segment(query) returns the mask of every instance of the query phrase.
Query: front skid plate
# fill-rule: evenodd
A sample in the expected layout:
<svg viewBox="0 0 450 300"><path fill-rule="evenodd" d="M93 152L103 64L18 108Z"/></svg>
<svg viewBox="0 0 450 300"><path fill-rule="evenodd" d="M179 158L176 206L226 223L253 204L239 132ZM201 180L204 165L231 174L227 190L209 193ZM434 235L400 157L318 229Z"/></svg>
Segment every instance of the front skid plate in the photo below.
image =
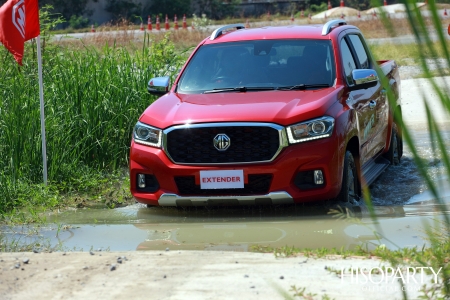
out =
<svg viewBox="0 0 450 300"><path fill-rule="evenodd" d="M197 206L220 205L252 205L275 204L293 204L294 202L292 197L286 192L274 192L266 195L252 196L180 196L176 194L162 194L158 201L159 206Z"/></svg>

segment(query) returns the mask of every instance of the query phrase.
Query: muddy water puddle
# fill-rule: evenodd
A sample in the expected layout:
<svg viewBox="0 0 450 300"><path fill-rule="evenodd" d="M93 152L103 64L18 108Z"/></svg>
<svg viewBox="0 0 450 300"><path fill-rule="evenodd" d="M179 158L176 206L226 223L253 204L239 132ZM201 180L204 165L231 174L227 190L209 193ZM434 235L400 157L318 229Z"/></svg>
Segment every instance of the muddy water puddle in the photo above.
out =
<svg viewBox="0 0 450 300"><path fill-rule="evenodd" d="M378 222L373 221L366 206L362 205L351 209L351 217L339 218L339 213L330 214L330 210L320 205L296 205L245 207L217 207L169 208L157 207L149 208L140 204L114 209L77 209L48 217L50 225L37 228L6 228L2 230L9 239L24 243L38 241L40 245L51 245L53 249L62 251L75 250L90 251L108 250L115 251L140 250L194 250L249 251L256 247L275 247L292 246L300 248L324 248L353 249L360 246L372 249L379 245L394 249L401 247L421 247L427 243L424 224L428 223L439 227L450 200L449 180L445 177L443 163L438 159L434 158L426 131L414 131L418 151L427 164L429 173L439 185L444 204L438 204L427 190L412 159L411 152L406 146L401 164L389 167L371 187L371 193ZM450 150L450 133L446 132L446 142Z"/></svg>
<svg viewBox="0 0 450 300"><path fill-rule="evenodd" d="M432 222L440 216L440 207L432 202L422 202L401 206L375 206L375 212L378 217L378 224L373 222L365 206L357 207L352 210L353 217L349 219L339 219L324 209L290 205L277 207L227 208L205 209L149 208L138 204L124 208L109 210L90 209L66 212L53 218L53 224L39 229L38 239L45 240L59 250L97 251L102 250L120 251L135 250L213 250L249 251L258 246L276 247L293 246L300 248L333 248L353 249L362 245L370 250L383 243L389 248L422 246L426 242L423 225L424 221ZM15 234L10 230L10 235L30 241L38 237L33 234L26 234L17 228Z"/></svg>

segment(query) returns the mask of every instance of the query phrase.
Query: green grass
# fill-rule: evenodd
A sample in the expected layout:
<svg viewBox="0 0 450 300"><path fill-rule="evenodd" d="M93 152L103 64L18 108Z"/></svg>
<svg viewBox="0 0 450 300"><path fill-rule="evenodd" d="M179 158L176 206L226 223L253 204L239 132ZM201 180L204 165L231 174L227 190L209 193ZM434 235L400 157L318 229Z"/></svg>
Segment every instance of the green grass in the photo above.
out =
<svg viewBox="0 0 450 300"><path fill-rule="evenodd" d="M422 55L426 59L430 60L442 58L445 58L445 52L441 46L440 42L433 42L432 47L436 49L436 52L432 52L429 48L419 47L415 43L411 44L393 44L389 43L383 44L374 44L370 45L370 49L375 58L380 60L387 59L392 59L396 61L400 65L407 65L420 66L420 59ZM450 42L448 39L446 42L446 47L450 47ZM448 68L448 65L445 65L444 68Z"/></svg>
<svg viewBox="0 0 450 300"><path fill-rule="evenodd" d="M173 44L166 38L156 43L150 42L147 36L139 48L130 49L106 44L101 48L85 45L80 49L47 44L43 51L43 73L46 122L48 177L50 186L44 188L40 185L43 181L37 65L34 48L27 44L23 68L18 66L6 49L0 47L0 56L4 62L0 66L0 156L4 159L0 160L0 211L2 215L22 207L53 207L58 205L62 194L97 192L99 183L108 194L108 185L112 180L116 186L126 184L125 180L117 180L117 174L127 168L129 147L132 129L141 113L156 98L147 94L146 85L150 78L167 74L172 76L185 59L182 55L176 53Z"/></svg>

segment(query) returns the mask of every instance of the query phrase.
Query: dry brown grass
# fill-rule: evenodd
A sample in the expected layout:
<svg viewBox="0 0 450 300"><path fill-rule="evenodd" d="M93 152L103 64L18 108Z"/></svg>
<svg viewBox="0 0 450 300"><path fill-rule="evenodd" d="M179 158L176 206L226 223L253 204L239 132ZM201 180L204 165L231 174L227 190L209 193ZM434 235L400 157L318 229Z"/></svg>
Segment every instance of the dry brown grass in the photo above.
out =
<svg viewBox="0 0 450 300"><path fill-rule="evenodd" d="M366 38L385 38L391 36L388 31L387 27L383 23L383 22L380 18L376 18L369 21L353 21L348 23L358 27L362 31ZM413 34L410 26L407 19L390 19L391 24L394 31L394 36L411 35ZM440 20L443 29L447 28L450 21L450 19L444 18ZM432 30L433 26L432 22L430 18L424 18L427 27Z"/></svg>
<svg viewBox="0 0 450 300"><path fill-rule="evenodd" d="M373 18L375 19L364 21L353 21L348 23L354 25L360 29L366 38L385 38L390 36L388 30L380 18ZM391 19L392 26L395 31L395 36L407 35L412 34L409 24L407 19Z"/></svg>
<svg viewBox="0 0 450 300"><path fill-rule="evenodd" d="M83 49L86 45L91 46L101 50L106 44L110 46L115 45L118 47L124 47L130 50L137 50L142 49L145 40L146 46L150 43L161 41L167 33L163 30L159 31L153 30L152 32L136 30L133 24L123 23L119 25L106 25L97 28L95 33L87 33L84 37L77 39L65 38L56 42L62 46L67 46L76 49ZM174 44L179 51L184 51L196 46L202 40L209 36L210 32L204 32L196 30L186 30L181 29L177 30L171 30L169 33L169 38Z"/></svg>
<svg viewBox="0 0 450 300"><path fill-rule="evenodd" d="M437 3L435 4L438 9L445 9L443 8L447 9L450 9L450 4L448 3Z"/></svg>
<svg viewBox="0 0 450 300"><path fill-rule="evenodd" d="M62 45L69 46L77 49L81 49L87 45L102 49L106 44L110 46L124 47L130 50L141 50L144 42L144 35L146 45L155 42L159 42L166 34L164 30L157 32L154 30L148 34L135 29L135 25L123 21L123 22L113 25L100 26L95 34L87 34L83 39L65 39L59 42ZM409 57L415 60L418 56L418 49L416 45L399 45L383 44L385 45L371 46L372 50L377 57L388 57L394 59L403 64L411 64ZM177 50L181 52L191 49L209 35L210 31L186 30L180 29L170 31L169 39L173 42ZM390 36L390 34L384 25L381 19L377 18L367 21L351 21L350 23L360 28L366 38L385 38ZM412 34L407 19L391 19L392 26L395 30L394 35L398 36ZM275 19L269 22L259 22L259 26L289 24L290 21ZM318 20L303 19L295 22L297 24L306 24L323 23ZM449 20L443 18L442 25L446 27ZM431 21L426 19L427 24L431 26ZM256 26L252 22L251 27Z"/></svg>
<svg viewBox="0 0 450 300"><path fill-rule="evenodd" d="M171 41L173 41L178 49L185 49L197 46L200 41L201 41L210 35L210 32L195 31L187 30L177 30L179 31L174 31L174 32L170 37Z"/></svg>

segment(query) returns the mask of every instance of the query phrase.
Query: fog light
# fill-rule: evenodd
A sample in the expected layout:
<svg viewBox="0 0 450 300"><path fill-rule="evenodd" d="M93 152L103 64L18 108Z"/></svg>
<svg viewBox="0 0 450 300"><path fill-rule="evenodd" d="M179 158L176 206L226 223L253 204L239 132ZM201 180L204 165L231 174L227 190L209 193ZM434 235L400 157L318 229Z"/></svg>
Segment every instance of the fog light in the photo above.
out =
<svg viewBox="0 0 450 300"><path fill-rule="evenodd" d="M321 170L314 170L314 182L316 185L320 185L324 184L324 179L323 174Z"/></svg>
<svg viewBox="0 0 450 300"><path fill-rule="evenodd" d="M310 170L308 171L302 171L297 173L295 178L294 179L294 183L299 189L304 190L312 189L316 188L320 188L325 186L325 180L323 172L320 170Z"/></svg>
<svg viewBox="0 0 450 300"><path fill-rule="evenodd" d="M139 188L144 189L146 187L145 174L138 174L137 176L138 186Z"/></svg>
<svg viewBox="0 0 450 300"><path fill-rule="evenodd" d="M156 192L159 188L159 184L155 176L156 175L146 174L137 174L136 177L136 189L140 192L145 192L152 193Z"/></svg>

